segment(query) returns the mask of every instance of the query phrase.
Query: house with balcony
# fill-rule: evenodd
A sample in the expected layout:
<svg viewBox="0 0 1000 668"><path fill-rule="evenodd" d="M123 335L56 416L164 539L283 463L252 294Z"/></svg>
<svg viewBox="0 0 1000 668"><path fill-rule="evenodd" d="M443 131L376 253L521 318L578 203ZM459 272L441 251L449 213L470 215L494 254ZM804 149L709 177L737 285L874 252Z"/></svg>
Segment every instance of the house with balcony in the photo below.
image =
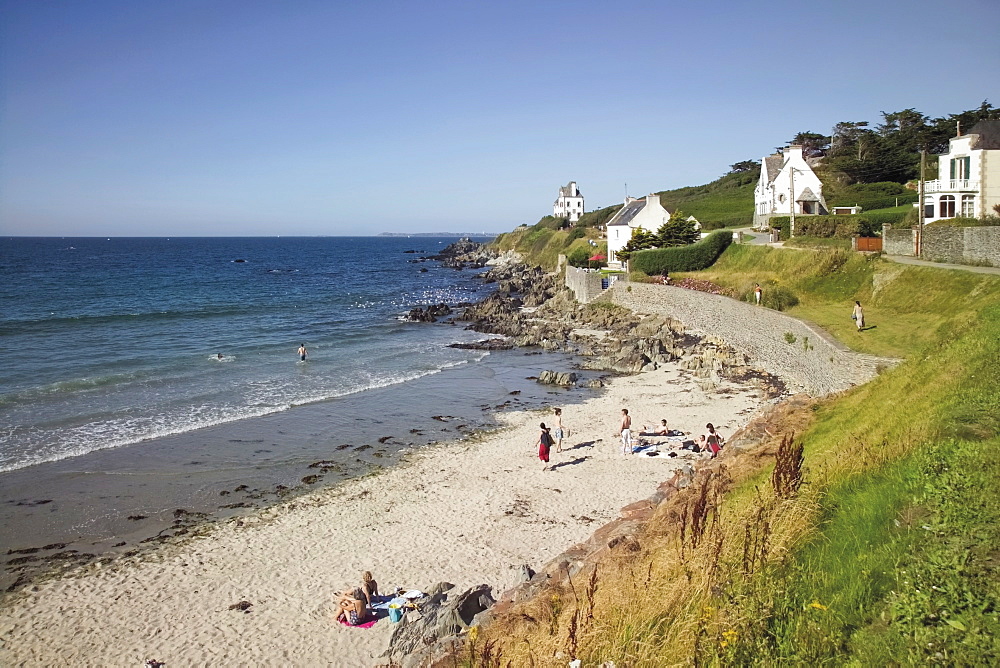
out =
<svg viewBox="0 0 1000 668"><path fill-rule="evenodd" d="M624 205L607 223L608 262L608 268L620 270L625 268L622 261L617 258L617 252L622 250L631 239L634 229L641 228L655 234L669 220L671 213L662 206L658 195L651 194L641 199L626 197Z"/></svg>
<svg viewBox="0 0 1000 668"><path fill-rule="evenodd" d="M956 217L977 218L995 214L993 207L1000 204L1000 121L996 120L978 121L966 134L951 139L948 153L939 156L938 179L924 183L924 203L925 223Z"/></svg>
<svg viewBox="0 0 1000 668"><path fill-rule="evenodd" d="M783 151L763 158L761 171L758 183L754 191L755 204L754 225L756 229L767 230L770 218L776 216L788 216L794 211L795 215L818 215L827 213L828 208L822 194L822 183L803 155L803 146L791 145Z"/></svg>
<svg viewBox="0 0 1000 668"><path fill-rule="evenodd" d="M576 222L584 214L584 198L582 194L579 190L576 182L571 181L567 186L560 187L558 195L553 206L553 216L559 218L566 218L571 222Z"/></svg>

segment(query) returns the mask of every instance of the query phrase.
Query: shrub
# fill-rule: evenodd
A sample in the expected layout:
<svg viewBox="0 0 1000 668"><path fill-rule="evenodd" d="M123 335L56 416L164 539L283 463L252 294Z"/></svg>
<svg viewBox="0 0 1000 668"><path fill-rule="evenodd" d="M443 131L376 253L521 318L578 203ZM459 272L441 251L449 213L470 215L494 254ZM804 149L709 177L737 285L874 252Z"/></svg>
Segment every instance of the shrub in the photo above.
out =
<svg viewBox="0 0 1000 668"><path fill-rule="evenodd" d="M935 221L928 225L941 226L964 227L993 226L1000 226L1000 216L985 216L979 219L973 218L967 218L959 217Z"/></svg>
<svg viewBox="0 0 1000 668"><path fill-rule="evenodd" d="M589 247L578 247L570 251L570 252L567 256L567 261L571 266L580 267L588 267L588 258L591 256Z"/></svg>
<svg viewBox="0 0 1000 668"><path fill-rule="evenodd" d="M586 232L585 228L579 227L574 227L570 232L567 237L565 244L566 247L570 246L574 240L585 237L586 236Z"/></svg>
<svg viewBox="0 0 1000 668"><path fill-rule="evenodd" d="M732 242L732 233L728 231L716 231L704 239L691 245L669 248L645 250L634 253L631 263L633 269L650 275L665 274L677 271L696 271L710 267Z"/></svg>
<svg viewBox="0 0 1000 668"><path fill-rule="evenodd" d="M799 303L798 297L789 289L783 286L778 285L774 285L763 288L762 297L762 305L775 310L782 311L786 310L795 306Z"/></svg>

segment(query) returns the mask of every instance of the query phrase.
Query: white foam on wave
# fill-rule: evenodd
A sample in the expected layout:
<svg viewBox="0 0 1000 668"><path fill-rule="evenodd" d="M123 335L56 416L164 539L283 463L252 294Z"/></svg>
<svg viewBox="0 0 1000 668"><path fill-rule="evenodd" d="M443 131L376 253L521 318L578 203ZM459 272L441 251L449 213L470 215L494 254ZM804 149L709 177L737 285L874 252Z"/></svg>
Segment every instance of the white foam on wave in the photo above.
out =
<svg viewBox="0 0 1000 668"><path fill-rule="evenodd" d="M370 375L354 386L335 391L319 391L274 402L276 389L268 383L262 383L245 397L251 404L241 407L209 405L190 406L186 414L173 413L147 417L94 422L58 430L58 442L45 445L41 443L21 443L15 461L3 461L4 455L0 454L0 472L7 472L41 464L83 456L93 452L127 446L146 441L182 434L201 429L282 412L298 406L319 403L372 390L401 384L439 373L447 369L479 361L488 355L489 351L478 351L470 359L446 361L435 368L411 371L400 376ZM0 453L6 453L11 440L23 436L15 427L4 434L0 434ZM56 432L51 430L34 433L39 440L54 436Z"/></svg>

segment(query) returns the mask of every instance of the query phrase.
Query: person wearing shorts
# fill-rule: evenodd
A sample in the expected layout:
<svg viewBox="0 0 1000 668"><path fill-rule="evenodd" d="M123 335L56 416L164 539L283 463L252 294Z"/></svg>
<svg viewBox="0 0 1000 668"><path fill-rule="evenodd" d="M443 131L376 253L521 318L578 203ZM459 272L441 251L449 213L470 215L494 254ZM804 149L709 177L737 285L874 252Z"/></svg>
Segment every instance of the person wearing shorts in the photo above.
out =
<svg viewBox="0 0 1000 668"><path fill-rule="evenodd" d="M562 441L566 434L562 421L561 414L562 413L561 408L554 408L555 419L555 423L552 434L555 441L555 446L556 452L561 452Z"/></svg>
<svg viewBox="0 0 1000 668"><path fill-rule="evenodd" d="M631 422L631 418L628 413L628 409L622 409L621 437L623 454L627 456L632 453L631 434L630 430Z"/></svg>

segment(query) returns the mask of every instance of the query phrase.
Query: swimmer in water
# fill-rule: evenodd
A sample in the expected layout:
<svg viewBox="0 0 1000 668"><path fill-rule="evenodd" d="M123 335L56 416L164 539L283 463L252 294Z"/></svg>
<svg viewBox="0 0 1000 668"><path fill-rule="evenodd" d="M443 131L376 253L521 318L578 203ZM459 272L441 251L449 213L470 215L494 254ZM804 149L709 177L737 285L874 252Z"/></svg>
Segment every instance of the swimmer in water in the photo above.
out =
<svg viewBox="0 0 1000 668"><path fill-rule="evenodd" d="M305 344L304 343L299 347L298 352L301 361L305 361L307 357L307 352Z"/></svg>

